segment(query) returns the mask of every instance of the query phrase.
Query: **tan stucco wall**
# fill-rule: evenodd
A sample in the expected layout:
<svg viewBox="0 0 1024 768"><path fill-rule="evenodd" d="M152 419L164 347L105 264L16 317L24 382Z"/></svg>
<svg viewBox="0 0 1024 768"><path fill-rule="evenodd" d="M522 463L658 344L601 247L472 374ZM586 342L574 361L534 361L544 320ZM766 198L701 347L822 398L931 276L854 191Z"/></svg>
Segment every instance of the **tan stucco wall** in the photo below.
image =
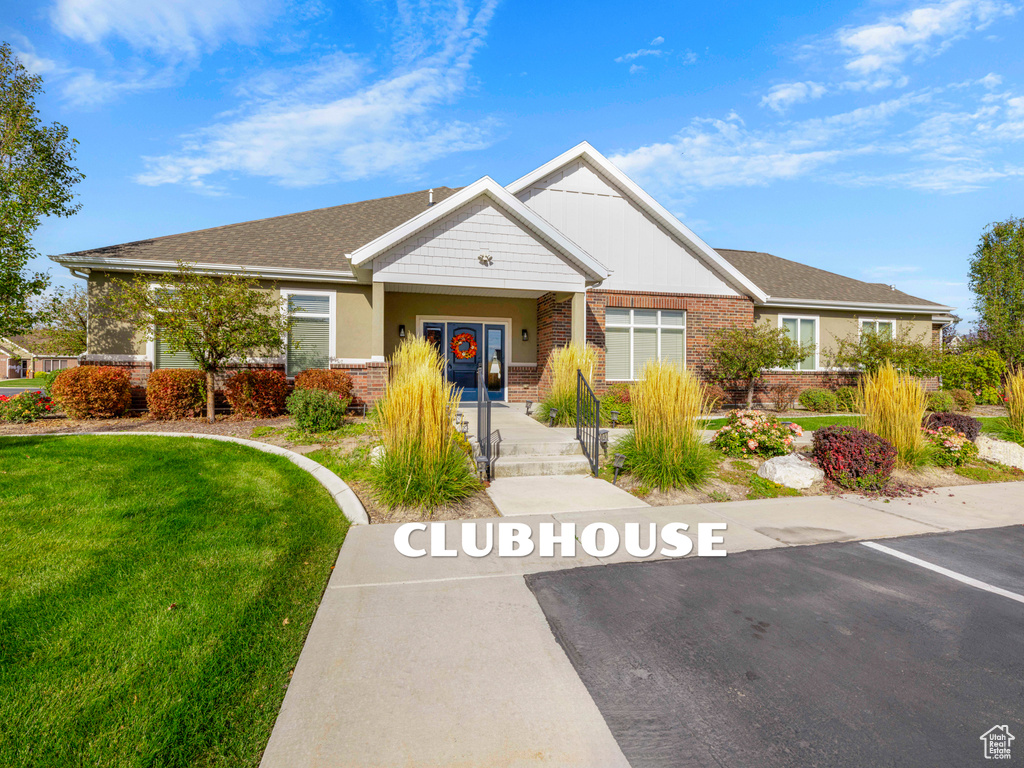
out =
<svg viewBox="0 0 1024 768"><path fill-rule="evenodd" d="M282 290L334 291L336 295L335 349L337 357L366 359L370 357L371 303L369 285L360 285L300 282L296 281L260 281L261 288L269 291L277 298ZM128 324L104 317L95 309L109 292L112 279L132 279L132 273L93 273L89 276L88 287L90 301L89 354L144 355L146 351L146 339L143 333L134 333ZM152 275L153 282L159 282L159 275Z"/></svg>
<svg viewBox="0 0 1024 768"><path fill-rule="evenodd" d="M394 292L385 292L385 355L390 356L399 342L398 325L405 325L407 334L420 332L416 324L416 316L441 316L457 318L480 318L507 319L511 321L510 335L511 353L510 363L536 363L537 300L532 298L500 298ZM524 327L528 331L529 341L522 341L522 331Z"/></svg>
<svg viewBox="0 0 1024 768"><path fill-rule="evenodd" d="M931 315L898 314L840 311L755 309L755 324L767 321L774 327L778 327L780 315L787 317L817 317L819 321L819 366L828 367L829 355L835 351L837 338L857 337L860 319L890 320L894 321L894 333L899 334L910 328L910 338L925 344L931 344Z"/></svg>

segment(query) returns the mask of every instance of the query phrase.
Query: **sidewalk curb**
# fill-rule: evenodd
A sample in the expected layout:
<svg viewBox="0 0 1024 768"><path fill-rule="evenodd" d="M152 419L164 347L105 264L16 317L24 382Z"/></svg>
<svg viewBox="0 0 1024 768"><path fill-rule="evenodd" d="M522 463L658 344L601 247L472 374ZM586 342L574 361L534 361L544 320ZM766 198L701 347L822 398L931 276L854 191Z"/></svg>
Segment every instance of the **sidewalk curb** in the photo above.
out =
<svg viewBox="0 0 1024 768"><path fill-rule="evenodd" d="M0 435L0 437L64 437L89 435L112 436L131 436L135 435L198 438L241 444L263 452L285 457L293 463L313 476L328 492L337 505L353 525L369 525L369 519L365 509L352 489L340 478L324 466L302 455L284 448L266 443L230 436L206 434L170 432L119 431L113 432L62 433L58 434L18 434Z"/></svg>

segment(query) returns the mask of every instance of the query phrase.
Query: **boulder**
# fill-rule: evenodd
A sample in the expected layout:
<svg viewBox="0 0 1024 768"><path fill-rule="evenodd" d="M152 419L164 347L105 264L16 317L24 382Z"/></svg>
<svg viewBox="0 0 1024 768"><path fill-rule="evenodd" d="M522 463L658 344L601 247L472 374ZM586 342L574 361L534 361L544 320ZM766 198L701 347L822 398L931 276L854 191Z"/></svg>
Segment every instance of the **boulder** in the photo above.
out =
<svg viewBox="0 0 1024 768"><path fill-rule="evenodd" d="M758 476L793 489L805 489L824 479L824 472L809 460L803 458L796 453L772 458L764 462L757 471Z"/></svg>
<svg viewBox="0 0 1024 768"><path fill-rule="evenodd" d="M1024 470L1024 447L1016 443L991 438L985 435L979 435L975 442L979 452L979 458Z"/></svg>

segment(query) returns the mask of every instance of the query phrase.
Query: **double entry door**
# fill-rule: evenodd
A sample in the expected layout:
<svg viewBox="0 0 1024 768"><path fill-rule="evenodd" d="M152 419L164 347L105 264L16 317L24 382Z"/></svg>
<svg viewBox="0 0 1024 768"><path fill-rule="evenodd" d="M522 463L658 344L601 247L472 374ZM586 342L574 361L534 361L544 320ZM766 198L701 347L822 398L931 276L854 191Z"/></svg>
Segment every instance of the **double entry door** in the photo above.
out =
<svg viewBox="0 0 1024 768"><path fill-rule="evenodd" d="M507 371L504 324L495 324L483 322L439 321L423 323L422 334L438 347L444 358L447 379L462 389L463 400L478 401L477 377L476 372L479 365L484 364L487 394L489 400L500 401L506 400L506 379Z"/></svg>

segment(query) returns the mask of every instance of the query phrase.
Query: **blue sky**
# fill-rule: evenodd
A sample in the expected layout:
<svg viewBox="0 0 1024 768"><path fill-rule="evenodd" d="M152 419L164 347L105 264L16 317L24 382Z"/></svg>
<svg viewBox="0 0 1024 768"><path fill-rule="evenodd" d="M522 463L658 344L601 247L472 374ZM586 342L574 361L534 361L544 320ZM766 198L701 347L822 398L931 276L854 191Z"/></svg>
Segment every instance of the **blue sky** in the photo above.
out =
<svg viewBox="0 0 1024 768"><path fill-rule="evenodd" d="M1018 54L1024 16L1021 6L999 0L930 2L738 3L625 5L621 3L480 2L277 0L6 0L0 34L46 83L43 118L62 121L80 142L82 212L71 219L46 222L35 237L43 254L66 252L443 185L460 186L487 174L505 184L586 138L715 247L762 250L957 306L972 317L965 267L985 224L1024 213L1024 58ZM72 278L46 259L40 261L63 284Z"/></svg>

